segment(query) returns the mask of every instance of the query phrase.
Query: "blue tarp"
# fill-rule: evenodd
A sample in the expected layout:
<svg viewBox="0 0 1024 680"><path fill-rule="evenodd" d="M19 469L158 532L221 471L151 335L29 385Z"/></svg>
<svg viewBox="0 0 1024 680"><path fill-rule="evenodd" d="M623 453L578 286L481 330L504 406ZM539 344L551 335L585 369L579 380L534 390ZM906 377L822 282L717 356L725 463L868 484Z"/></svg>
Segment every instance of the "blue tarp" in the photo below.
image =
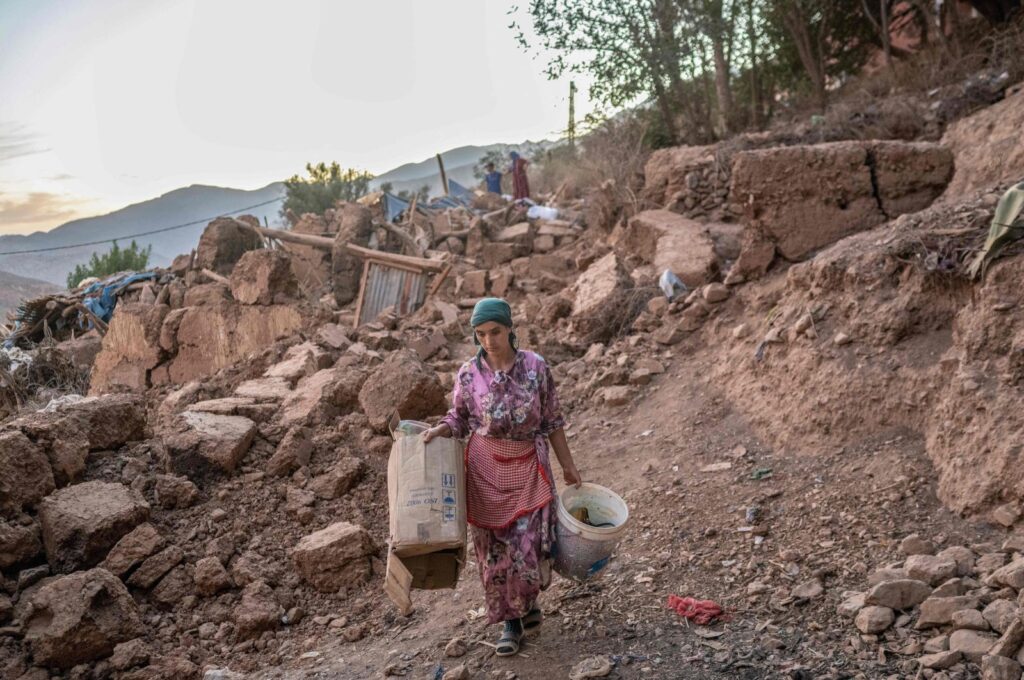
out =
<svg viewBox="0 0 1024 680"><path fill-rule="evenodd" d="M383 198L383 206L385 218L388 222L392 223L396 221L398 217L409 209L411 203L384 191Z"/></svg>
<svg viewBox="0 0 1024 680"><path fill-rule="evenodd" d="M117 301L116 294L125 287L138 281L153 280L157 277L156 272L145 272L126 275L119 275L92 284L82 292L84 297L82 304L101 320L108 323L111 318Z"/></svg>
<svg viewBox="0 0 1024 680"><path fill-rule="evenodd" d="M449 187L449 194L458 200L466 202L471 202L475 196L470 190L453 180L449 179L448 181Z"/></svg>

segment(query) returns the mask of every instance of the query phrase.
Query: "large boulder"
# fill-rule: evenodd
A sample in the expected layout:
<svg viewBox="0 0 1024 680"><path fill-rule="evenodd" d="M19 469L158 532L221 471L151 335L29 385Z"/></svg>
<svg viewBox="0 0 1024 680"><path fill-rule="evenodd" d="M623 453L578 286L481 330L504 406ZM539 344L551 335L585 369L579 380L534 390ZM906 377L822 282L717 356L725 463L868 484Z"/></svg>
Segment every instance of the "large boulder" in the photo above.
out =
<svg viewBox="0 0 1024 680"><path fill-rule="evenodd" d="M420 419L447 411L447 398L446 393L434 370L422 362L412 350L401 350L390 355L380 367L367 379L359 393L359 403L373 427L379 431L385 431L390 418L397 411L403 419Z"/></svg>
<svg viewBox="0 0 1024 680"><path fill-rule="evenodd" d="M76 480L84 470L89 451L115 449L129 442L145 438L146 413L144 396L133 394L109 394L98 397L91 397L60 406L50 411L31 413L12 422L11 426L19 429L47 451L57 485L64 485Z"/></svg>
<svg viewBox="0 0 1024 680"><path fill-rule="evenodd" d="M371 536L363 527L344 522L338 522L305 537L292 549L291 556L301 577L315 588L323 592L336 592L342 588L364 582L371 573L371 557L376 554L377 548Z"/></svg>
<svg viewBox="0 0 1024 680"><path fill-rule="evenodd" d="M691 289L713 281L718 272L719 264L712 238L704 225L667 210L650 210L639 213L631 219L620 244L625 251L646 263L653 265L658 273L667 269L672 271Z"/></svg>
<svg viewBox="0 0 1024 680"><path fill-rule="evenodd" d="M247 252L239 259L231 273L230 282L232 296L240 303L265 305L285 303L298 296L298 283L291 268L290 257L277 250L262 249Z"/></svg>
<svg viewBox="0 0 1024 680"><path fill-rule="evenodd" d="M574 299L571 312L571 319L577 332L595 342L608 340L613 331L609 322L614 316L615 311L623 307L631 287L631 282L616 254L611 252L593 263L576 281L573 287Z"/></svg>
<svg viewBox="0 0 1024 680"><path fill-rule="evenodd" d="M196 267L205 268L225 276L229 275L237 262L245 252L262 248L262 237L254 230L245 226L241 222L254 226L259 226L259 221L249 215L238 218L226 217L218 218L208 224L200 238L196 253Z"/></svg>
<svg viewBox="0 0 1024 680"><path fill-rule="evenodd" d="M32 442L19 430L0 432L0 513L9 514L17 514L24 508L33 507L55 488L54 476L49 462L43 450Z"/></svg>
<svg viewBox="0 0 1024 680"><path fill-rule="evenodd" d="M228 416L196 411L185 411L174 418L164 429L162 436L172 460L172 465L177 473L192 477L213 471L233 472L248 451L256 434L256 424L250 419L240 416Z"/></svg>
<svg viewBox="0 0 1024 680"><path fill-rule="evenodd" d="M90 481L64 488L45 498L39 505L39 516L46 553L52 569L57 572L66 573L98 564L121 538L149 517L150 508L140 495L119 483Z"/></svg>
<svg viewBox="0 0 1024 680"><path fill-rule="evenodd" d="M122 582L104 569L98 568L61 577L44 584L31 598L29 611L25 619L25 639L29 646L36 664L66 670L80 664L109 656L116 645L145 633L137 606Z"/></svg>
<svg viewBox="0 0 1024 680"><path fill-rule="evenodd" d="M339 306L352 302L358 294L360 278L363 264L362 260L348 251L345 246L350 243L356 245L365 246L373 232L372 213L367 207L353 203L341 203L335 209L335 215L339 226L332 251L332 271L331 276L335 300Z"/></svg>
<svg viewBox="0 0 1024 680"><path fill-rule="evenodd" d="M313 425L328 422L333 418L354 410L360 402L360 389L366 376L359 371L343 368L326 368L300 380L295 388L283 402L281 409L281 423L286 426Z"/></svg>
<svg viewBox="0 0 1024 680"><path fill-rule="evenodd" d="M303 319L297 307L289 305L251 306L222 302L217 304L187 308L178 320L174 333L177 353L167 366L166 380L178 385L211 375L221 369L234 364L255 353L261 352L276 341L292 334L303 326Z"/></svg>
<svg viewBox="0 0 1024 680"><path fill-rule="evenodd" d="M115 310L95 363L90 382L90 394L102 394L114 390L143 392L151 385L151 371L161 362L163 353L159 343L162 325L170 310L168 304L120 303Z"/></svg>

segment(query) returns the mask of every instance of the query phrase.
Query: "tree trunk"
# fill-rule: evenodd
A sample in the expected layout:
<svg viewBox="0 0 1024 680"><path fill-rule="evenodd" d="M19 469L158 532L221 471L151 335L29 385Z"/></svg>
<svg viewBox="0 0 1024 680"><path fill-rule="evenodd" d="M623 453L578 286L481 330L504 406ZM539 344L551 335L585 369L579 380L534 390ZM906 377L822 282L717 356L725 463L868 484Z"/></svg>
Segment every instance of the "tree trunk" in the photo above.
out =
<svg viewBox="0 0 1024 680"><path fill-rule="evenodd" d="M655 96L664 126L673 144L678 144L680 141L678 128L675 121L672 107L664 85L656 74L652 77L655 92Z"/></svg>
<svg viewBox="0 0 1024 680"><path fill-rule="evenodd" d="M723 137L729 133L730 129L729 123L732 109L732 100L730 86L729 64L726 58L721 32L719 31L712 37L715 78L715 85L717 105L717 133Z"/></svg>
<svg viewBox="0 0 1024 680"><path fill-rule="evenodd" d="M810 32L811 28L798 8L790 6L783 10L783 21L794 42L802 65L811 83L817 107L823 114L827 106L827 96L824 65L822 61L821 51L816 49Z"/></svg>

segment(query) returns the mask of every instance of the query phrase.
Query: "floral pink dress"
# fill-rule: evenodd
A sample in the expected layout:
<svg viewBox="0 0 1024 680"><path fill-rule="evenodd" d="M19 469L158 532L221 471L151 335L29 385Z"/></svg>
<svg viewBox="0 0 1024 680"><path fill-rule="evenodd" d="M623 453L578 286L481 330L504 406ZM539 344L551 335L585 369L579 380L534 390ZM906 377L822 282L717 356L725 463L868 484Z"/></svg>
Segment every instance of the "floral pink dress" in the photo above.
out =
<svg viewBox="0 0 1024 680"><path fill-rule="evenodd" d="M474 433L499 439L530 440L534 442L538 459L555 493L547 436L565 426L550 370L541 356L531 352L518 350L510 372L492 371L485 360L476 358L465 363L459 370L453 392L452 407L444 419L455 437L464 438ZM539 592L551 582L549 565L555 534L557 496L548 505L516 519L506 528L491 530L471 525L470 529L481 579L484 587L489 621L495 623L524 616L534 604Z"/></svg>

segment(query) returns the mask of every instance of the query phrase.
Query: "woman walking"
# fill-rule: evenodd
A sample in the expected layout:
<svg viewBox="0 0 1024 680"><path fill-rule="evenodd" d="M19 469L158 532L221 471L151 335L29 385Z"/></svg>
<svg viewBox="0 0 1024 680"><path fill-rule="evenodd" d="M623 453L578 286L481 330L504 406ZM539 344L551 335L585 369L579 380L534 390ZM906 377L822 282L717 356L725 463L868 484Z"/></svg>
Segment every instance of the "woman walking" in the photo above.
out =
<svg viewBox="0 0 1024 680"><path fill-rule="evenodd" d="M484 588L489 623L505 623L495 651L501 656L517 654L524 633L537 630L543 619L536 597L549 585L555 536L557 499L546 438L551 445L562 468L565 483L578 485L582 481L567 444L561 411L550 370L540 355L518 349L510 307L503 299L489 298L478 301L471 318L475 342L480 348L477 356L460 367L453 391L452 408L440 424L424 433L426 442L437 436L470 437L466 450L467 513L478 567Z"/></svg>

